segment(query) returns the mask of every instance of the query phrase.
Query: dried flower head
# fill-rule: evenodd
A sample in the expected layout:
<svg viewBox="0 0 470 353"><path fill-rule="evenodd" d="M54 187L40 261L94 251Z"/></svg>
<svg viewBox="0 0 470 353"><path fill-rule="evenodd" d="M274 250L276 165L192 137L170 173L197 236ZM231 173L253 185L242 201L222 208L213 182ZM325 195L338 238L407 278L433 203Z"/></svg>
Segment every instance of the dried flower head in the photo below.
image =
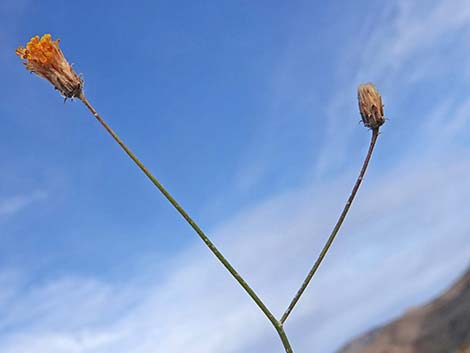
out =
<svg viewBox="0 0 470 353"><path fill-rule="evenodd" d="M24 63L27 69L52 83L56 89L60 91L63 96L67 98L71 98L79 96L82 90L83 85L83 81L74 71L69 63L68 63L59 47L59 39L53 41L50 34L45 34L40 38L36 35L27 43L26 48L20 46L16 50L16 54L27 61Z"/></svg>
<svg viewBox="0 0 470 353"><path fill-rule="evenodd" d="M382 100L380 95L377 89L373 83L369 83L359 85L358 90L358 97L360 114L361 114L364 125L372 129L378 129L385 121L384 117Z"/></svg>

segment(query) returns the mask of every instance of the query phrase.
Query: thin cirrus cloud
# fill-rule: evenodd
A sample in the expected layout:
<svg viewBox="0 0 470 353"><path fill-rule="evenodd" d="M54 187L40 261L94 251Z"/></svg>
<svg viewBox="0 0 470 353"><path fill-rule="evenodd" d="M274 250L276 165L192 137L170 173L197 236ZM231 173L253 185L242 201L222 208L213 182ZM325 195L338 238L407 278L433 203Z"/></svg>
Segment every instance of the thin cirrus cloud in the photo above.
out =
<svg viewBox="0 0 470 353"><path fill-rule="evenodd" d="M348 338L371 326L393 317L411 305L418 304L440 290L468 264L470 249L467 239L470 232L469 226L459 220L470 217L464 206L469 196L468 182L459 176L470 173L470 162L429 151L428 155L413 155L387 172L369 178L333 251L297 308L287 326L292 333L294 345L300 351L316 347L316 351L331 352ZM146 272L124 287L88 278L65 278L32 288L26 296L20 285L11 285L0 324L0 349L4 352L98 352L110 350L117 353L131 350L144 353L157 351L180 352L241 352L250 347L261 347L266 350L277 350L279 345L268 324L252 303L202 246L187 250L168 265L170 273L155 275ZM348 175L324 185L310 185L277 195L242 212L214 229L216 241L274 310L279 313L295 290L327 233L332 209L338 208L347 190L345 181L354 175Z"/></svg>
<svg viewBox="0 0 470 353"><path fill-rule="evenodd" d="M470 216L464 207L470 191L461 175L470 172L470 164L451 161L439 168L428 161L412 165L395 168L375 181L370 180L329 258L288 322L287 329L292 334L294 346L301 352L316 346L315 351L331 352L347 338L356 334L362 329L389 319L441 290L469 263L470 247L467 240L470 230L459 218ZM125 285L118 285L87 278L65 278L31 288L26 295L19 285L6 301L0 321L0 351L5 352L126 352L130 350L137 352L242 352L248 347L260 344L266 351L280 348L270 326L249 299L201 245L184 252L168 266L168 273L155 275L144 273ZM343 182L333 182L321 189L338 190L334 192L317 192L316 198L310 198L318 186L310 186L278 196L242 213L214 230L215 240L273 309L280 312L297 286L326 235L325 208L336 206L337 202L323 201L327 196L338 201L344 196ZM450 179L456 181L453 185L444 182ZM435 184L444 185L435 191ZM431 202L435 197L440 203Z"/></svg>
<svg viewBox="0 0 470 353"><path fill-rule="evenodd" d="M35 191L28 195L19 195L8 197L0 198L0 219L12 216L21 211L27 207L39 201L41 201L47 198L47 193L43 191L39 190Z"/></svg>
<svg viewBox="0 0 470 353"><path fill-rule="evenodd" d="M470 32L470 8L465 0L408 2L399 0L385 4L381 15L371 14L365 18L365 27L371 29L361 34L343 53L344 62L340 66L341 80L342 91L329 102L326 137L315 167L315 173L320 176L326 174L339 162L345 163L348 159L349 143L357 127L344 124L343 120L355 107L356 102L350 98L350 94L358 83L368 81L375 82L384 96L385 113L397 133L402 133L395 128L400 126L401 130L421 127L427 119L423 119L440 107L445 100L453 105L462 106L462 101L466 99L462 89L451 90L447 83L454 84L465 84L464 80L454 80L456 74L461 78L470 68L468 57L470 46L467 39ZM401 104L405 106L413 98L410 108L415 109L412 116L394 108ZM425 94L442 94L437 100L425 100ZM401 138L401 144L417 144L414 138ZM423 81L429 85L426 90L419 86ZM357 50L358 55L350 55ZM348 95L340 94L348 91Z"/></svg>

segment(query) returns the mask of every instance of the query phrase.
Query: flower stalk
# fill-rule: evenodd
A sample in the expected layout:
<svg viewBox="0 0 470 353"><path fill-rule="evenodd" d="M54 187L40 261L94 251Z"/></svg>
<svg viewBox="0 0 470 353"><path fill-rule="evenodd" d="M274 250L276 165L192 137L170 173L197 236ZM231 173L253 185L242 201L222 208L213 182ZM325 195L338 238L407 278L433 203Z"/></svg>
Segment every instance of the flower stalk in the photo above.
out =
<svg viewBox="0 0 470 353"><path fill-rule="evenodd" d="M358 97L359 109L364 125L372 131L371 139L368 151L362 166L361 170L350 195L332 231L320 253L317 259L308 273L305 279L288 306L280 320L281 324L284 324L320 266L338 233L346 217L362 182L374 149L379 133L379 128L385 121L383 113L383 106L381 97L376 87L371 82L358 86Z"/></svg>
<svg viewBox="0 0 470 353"><path fill-rule="evenodd" d="M297 303L309 284L319 267L326 255L339 231L352 204L358 190L361 184L371 157L379 134L379 128L372 130L372 135L370 145L360 173L357 179L350 195L337 222L334 227L328 239L313 266L307 275L301 286L290 303L288 307L282 316L280 322L284 323L287 319Z"/></svg>

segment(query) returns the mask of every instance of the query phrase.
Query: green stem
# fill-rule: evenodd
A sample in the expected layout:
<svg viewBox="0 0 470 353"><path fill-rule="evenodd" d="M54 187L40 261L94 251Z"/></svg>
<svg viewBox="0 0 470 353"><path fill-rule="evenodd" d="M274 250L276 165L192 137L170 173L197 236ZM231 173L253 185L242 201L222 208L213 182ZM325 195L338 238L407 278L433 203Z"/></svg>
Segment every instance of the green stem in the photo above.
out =
<svg viewBox="0 0 470 353"><path fill-rule="evenodd" d="M280 337L282 343L286 352L287 353L293 353L293 351L291 347L287 336L284 330L283 326L279 321L277 325L275 325L275 326L278 333Z"/></svg>
<svg viewBox="0 0 470 353"><path fill-rule="evenodd" d="M202 230L163 186L150 172L125 144L102 118L88 101L82 92L78 97L90 111L99 122L135 163L150 180L174 207L200 237L210 250L248 294L273 325L280 336L285 349L287 353L293 353L285 334L279 322L263 302L254 291L228 261L205 234Z"/></svg>
<svg viewBox="0 0 470 353"><path fill-rule="evenodd" d="M324 258L335 238L341 226L344 221L359 188L364 176L376 143L379 133L379 128L374 128L372 132L371 140L368 152L364 161L362 168L350 195L338 220L334 228L316 261L296 294L283 315L280 321L281 325L285 322L290 314L309 284Z"/></svg>

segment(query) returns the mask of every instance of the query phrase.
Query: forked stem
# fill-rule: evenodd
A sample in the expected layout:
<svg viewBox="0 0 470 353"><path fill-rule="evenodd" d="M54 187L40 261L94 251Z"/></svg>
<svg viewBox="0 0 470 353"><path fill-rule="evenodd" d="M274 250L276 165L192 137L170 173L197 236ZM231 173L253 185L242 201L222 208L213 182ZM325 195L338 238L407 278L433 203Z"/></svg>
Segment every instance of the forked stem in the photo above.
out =
<svg viewBox="0 0 470 353"><path fill-rule="evenodd" d="M375 146L379 133L379 127L372 129L372 133L370 145L365 159L362 168L350 195L336 224L334 228L315 263L306 277L304 281L281 318L280 323L283 324L287 319L312 279L324 258L334 240L340 229L340 228L343 223L350 208L363 179Z"/></svg>
<svg viewBox="0 0 470 353"><path fill-rule="evenodd" d="M275 325L277 331L280 337L282 343L286 352L287 353L293 353L293 351L291 347L287 336L284 330L282 323L278 322L277 325Z"/></svg>
<svg viewBox="0 0 470 353"><path fill-rule="evenodd" d="M275 317L254 291L228 261L195 222L155 177L150 172L138 158L133 153L110 127L87 100L82 91L78 97L90 111L98 121L142 171L158 189L180 214L193 229L216 257L248 294L273 325L278 333L280 337L286 353L293 353L292 349L290 345L281 323Z"/></svg>

